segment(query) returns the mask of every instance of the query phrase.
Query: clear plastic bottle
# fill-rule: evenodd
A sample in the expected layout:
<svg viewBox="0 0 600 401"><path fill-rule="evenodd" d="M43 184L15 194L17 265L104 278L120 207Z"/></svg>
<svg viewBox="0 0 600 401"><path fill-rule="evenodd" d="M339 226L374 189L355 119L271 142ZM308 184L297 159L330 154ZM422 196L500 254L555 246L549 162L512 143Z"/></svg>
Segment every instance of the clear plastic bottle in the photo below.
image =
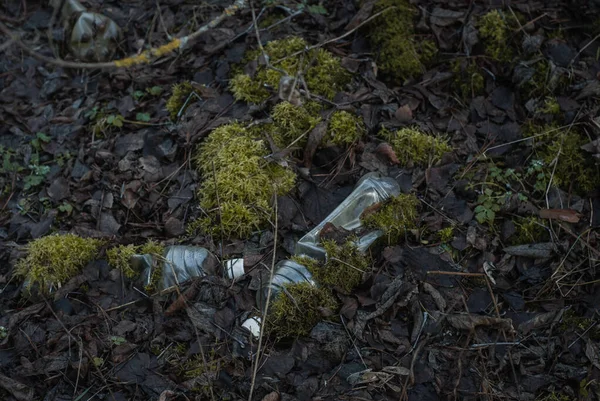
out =
<svg viewBox="0 0 600 401"><path fill-rule="evenodd" d="M296 245L295 250L295 255L305 255L316 259L323 260L327 257L325 251L319 244L320 240L320 233L326 223L332 223L334 226L343 228L350 231L355 230L361 227L362 223L360 219L361 214L369 207L390 197L400 195L400 188L398 184L394 179L387 177L382 177L376 173L368 173L361 178L352 193L331 213L318 225L300 239ZM363 252L367 250L369 246L383 234L380 230L375 230L364 235L359 238L356 245Z"/></svg>
<svg viewBox="0 0 600 401"><path fill-rule="evenodd" d="M132 267L142 270L142 275L145 285L150 284L155 266L161 266L161 276L156 286L159 291L184 282L194 277L203 276L207 274L207 269L208 265L214 263L214 256L205 248L193 246L178 246L170 246L166 248L163 258L155 261L152 255L144 254L134 255L132 259Z"/></svg>
<svg viewBox="0 0 600 401"><path fill-rule="evenodd" d="M271 290L271 302L280 293L285 285L307 282L312 285L316 285L311 274L306 267L291 260L283 260L278 263L275 266L271 282L264 283L261 287L256 296L257 306L263 311L270 287Z"/></svg>

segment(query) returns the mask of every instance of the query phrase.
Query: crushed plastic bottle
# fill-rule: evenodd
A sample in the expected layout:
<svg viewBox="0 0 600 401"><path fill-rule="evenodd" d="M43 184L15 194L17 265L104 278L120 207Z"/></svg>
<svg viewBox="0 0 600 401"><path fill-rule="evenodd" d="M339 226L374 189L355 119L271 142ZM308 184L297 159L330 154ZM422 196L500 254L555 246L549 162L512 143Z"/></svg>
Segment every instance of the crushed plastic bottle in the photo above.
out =
<svg viewBox="0 0 600 401"><path fill-rule="evenodd" d="M390 197L400 195L400 188L398 184L394 179L387 177L382 177L376 173L368 173L361 178L352 193L326 218L312 230L300 239L296 245L295 250L295 255L305 255L316 259L323 260L326 258L326 251L319 245L320 239L319 235L325 224L329 223L349 231L356 230L362 226L360 218L361 214L369 207ZM380 230L375 230L361 236L358 240L356 244L359 250L365 252L371 244L383 234Z"/></svg>
<svg viewBox="0 0 600 401"><path fill-rule="evenodd" d="M326 251L320 246L320 233L326 223L330 223L349 231L356 230L362 227L360 216L367 208L390 197L400 195L400 187L394 179L387 177L383 177L376 173L368 173L360 179L352 193L326 218L312 230L298 241L295 248L295 254L310 257L324 261L326 257ZM263 311L269 288L271 288L271 301L275 298L286 284L295 284L307 281L313 285L317 285L306 267L291 260L283 260L276 264L271 283L263 284L257 294L257 306ZM356 244L359 250L365 252L371 244L384 233L379 230L374 230L363 235L359 238ZM260 318L253 317L248 319L243 324L255 337L260 330Z"/></svg>
<svg viewBox="0 0 600 401"><path fill-rule="evenodd" d="M273 300L282 290L285 285L291 284L295 284L303 282L307 282L312 285L316 285L311 274L306 267L291 260L283 260L275 265L272 280L262 285L256 296L257 305L262 311L264 308L270 287L271 291L271 300Z"/></svg>
<svg viewBox="0 0 600 401"><path fill-rule="evenodd" d="M167 247L163 257L155 261L152 255L146 254L133 255L131 263L133 267L142 271L142 275L145 285L151 284L153 273L157 266L161 266L161 276L156 286L159 291L182 283L192 278L206 275L208 270L215 262L214 256L205 248L192 246L178 246Z"/></svg>
<svg viewBox="0 0 600 401"><path fill-rule="evenodd" d="M66 32L65 41L66 47L75 58L82 61L98 62L111 60L117 51L118 44L122 36L121 29L113 20L102 14L88 11L78 0L52 0L53 7L62 7L59 11Z"/></svg>

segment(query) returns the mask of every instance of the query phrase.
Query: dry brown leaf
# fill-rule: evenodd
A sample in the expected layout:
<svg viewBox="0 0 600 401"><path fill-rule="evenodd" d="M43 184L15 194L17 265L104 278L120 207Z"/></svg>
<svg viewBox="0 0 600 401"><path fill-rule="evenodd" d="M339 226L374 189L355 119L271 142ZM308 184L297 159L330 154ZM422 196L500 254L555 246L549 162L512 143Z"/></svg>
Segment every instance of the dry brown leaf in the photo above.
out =
<svg viewBox="0 0 600 401"><path fill-rule="evenodd" d="M377 146L376 151L379 154L385 157L390 163L395 164L400 164L400 162L397 157L392 147L387 143L382 143Z"/></svg>
<svg viewBox="0 0 600 401"><path fill-rule="evenodd" d="M578 223L580 220L580 214L574 210L570 209L541 209L539 213L539 217L545 219L553 219L571 223Z"/></svg>
<svg viewBox="0 0 600 401"><path fill-rule="evenodd" d="M262 401L279 401L280 399L280 397L278 393L274 391L264 396L266 397L263 397Z"/></svg>
<svg viewBox="0 0 600 401"><path fill-rule="evenodd" d="M395 119L399 121L400 122L408 122L412 120L413 118L413 114L411 108L407 105L403 105L398 108L394 114Z"/></svg>

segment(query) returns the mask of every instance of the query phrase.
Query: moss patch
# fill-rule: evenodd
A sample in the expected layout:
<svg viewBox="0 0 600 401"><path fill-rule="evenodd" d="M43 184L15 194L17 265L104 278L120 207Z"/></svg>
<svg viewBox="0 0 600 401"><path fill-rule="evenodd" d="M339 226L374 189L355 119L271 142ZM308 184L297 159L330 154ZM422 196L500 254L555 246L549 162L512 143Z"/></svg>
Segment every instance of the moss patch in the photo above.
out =
<svg viewBox="0 0 600 401"><path fill-rule="evenodd" d="M350 81L352 75L342 67L339 59L327 51L321 48L304 51L309 46L301 37L291 37L281 40L271 41L263 47L273 69L260 65L253 77L242 73L234 74L230 82L230 88L237 100L242 100L253 103L260 103L268 99L270 94L278 91L281 78L287 75L294 77L301 71L310 92L330 99ZM262 56L260 50L254 50L247 53L245 57L245 62L255 60Z"/></svg>
<svg viewBox="0 0 600 401"><path fill-rule="evenodd" d="M291 338L307 335L316 324L323 319L323 310L336 311L339 307L338 303L331 293L325 289L316 287L308 283L304 282L285 286L283 291L278 294L271 304L266 319L266 328L278 338Z"/></svg>
<svg viewBox="0 0 600 401"><path fill-rule="evenodd" d="M386 200L377 210L360 217L366 227L378 229L383 231L389 245L397 242L404 238L407 231L416 227L416 222L418 217L417 208L419 205L419 201L415 195L409 194L401 194Z"/></svg>
<svg viewBox="0 0 600 401"><path fill-rule="evenodd" d="M29 243L25 257L17 262L15 267L14 276L26 280L26 290L30 291L35 286L41 293L47 294L55 290L70 279L79 273L84 266L95 258L103 241L97 239L83 238L73 234L66 234L62 235L52 235L39 238Z"/></svg>
<svg viewBox="0 0 600 401"><path fill-rule="evenodd" d="M165 247L161 244L153 240L149 240L141 245L119 245L111 248L106 251L106 255L108 262L112 267L120 269L127 278L134 279L142 272L137 271L131 267L131 257L136 254L149 254L153 256L153 259L157 261L156 266L153 267L150 282L147 286L146 290L150 291L154 289L162 273L161 269L158 267L162 265L159 260L164 256Z"/></svg>
<svg viewBox="0 0 600 401"><path fill-rule="evenodd" d="M304 256L293 256L292 260L306 267L319 285L337 289L345 293L349 293L358 285L362 282L364 273L370 270L370 260L367 256L360 252L352 240L348 241L341 245L332 240L326 240L321 243L327 254L327 260L324 262L320 262L315 259Z"/></svg>
<svg viewBox="0 0 600 401"><path fill-rule="evenodd" d="M308 137L308 132L316 126L320 119L317 113L312 113L308 111L307 107L301 106L296 106L286 101L276 104L273 109L271 115L274 123L273 138L278 146L282 147L286 147L295 142L295 146L304 146ZM303 138L298 140L301 136Z"/></svg>
<svg viewBox="0 0 600 401"><path fill-rule="evenodd" d="M428 162L434 163L440 160L444 153L452 151L452 147L444 139L429 135L422 132L415 128L403 128L395 132L390 131L383 127L379 132L379 136L383 137L392 146L401 165L406 166L424 164Z"/></svg>
<svg viewBox="0 0 600 401"><path fill-rule="evenodd" d="M331 115L328 126L328 131L327 129L329 140L334 144L340 146L346 146L354 143L358 141L366 131L364 124L361 118L357 117L346 111L336 111Z"/></svg>
<svg viewBox="0 0 600 401"><path fill-rule="evenodd" d="M424 64L429 62L437 52L437 48L434 42L415 37L413 18L417 15L417 10L406 0L379 0L372 9L374 14L389 8L394 7L375 19L369 26L370 38L373 48L379 49L379 58L377 62L379 68L384 75L397 82L401 83L408 78L419 75L424 71Z"/></svg>
<svg viewBox="0 0 600 401"><path fill-rule="evenodd" d="M283 195L290 191L295 183L295 173L276 164L269 164L263 159L270 153L263 140L254 138L242 124L235 123L222 126L214 130L199 147L195 155L195 161L204 179L198 190L201 208L208 215L200 221L199 225L205 233L219 236L230 237L234 236L243 237L250 235L252 231L262 228L272 216L271 198L275 195Z"/></svg>
<svg viewBox="0 0 600 401"><path fill-rule="evenodd" d="M508 43L509 43L511 28L505 14L499 10L493 10L480 17L482 18L478 21L479 35L485 45L485 51L487 55L496 60L501 61L507 61L511 60L513 52Z"/></svg>
<svg viewBox="0 0 600 401"><path fill-rule="evenodd" d="M177 116L191 92L193 91L193 87L189 81L186 81L173 85L172 90L172 94L167 101L166 108L170 115L173 120L177 120Z"/></svg>

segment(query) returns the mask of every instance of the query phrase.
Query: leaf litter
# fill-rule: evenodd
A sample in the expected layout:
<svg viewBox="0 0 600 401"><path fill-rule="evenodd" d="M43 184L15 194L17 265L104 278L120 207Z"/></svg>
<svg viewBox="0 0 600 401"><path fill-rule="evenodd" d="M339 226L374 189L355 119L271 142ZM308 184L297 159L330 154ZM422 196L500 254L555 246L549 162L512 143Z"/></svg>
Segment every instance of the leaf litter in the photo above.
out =
<svg viewBox="0 0 600 401"><path fill-rule="evenodd" d="M294 191L278 198L278 227L260 227L244 238L218 238L190 228L190 223L212 212L198 208L197 191L204 179L193 166L192 152L215 128L233 122L270 121L269 111L281 92L271 87L264 105L234 101L228 83L235 71L253 72L263 65L244 58L247 51L258 48L251 10L246 8L200 38L193 48L151 64L122 70L85 72L48 65L8 44L0 62L0 151L0 306L0 398L7 400L112 399L184 400L211 399L304 400L313 399L484 399L547 400L595 399L600 395L598 249L600 221L597 48L595 22L600 10L594 2L573 4L516 3L509 6L416 1L410 14L418 41L399 43L421 53L419 43L432 40L438 50L431 60L419 59L420 71L398 78L380 69L385 65L366 22L377 9L377 1L320 3L254 3L262 44L295 35L340 57L353 79L330 99L313 96L299 74L294 93L296 105L310 99L320 105L318 123L305 133L306 143L286 149L274 143L272 163L289 166L298 175ZM265 334L257 361L258 341L241 324L257 314L256 292L268 277L270 260L287 258L297 240L318 224L349 194L360 177L371 170L395 178L403 192L419 196L418 224L393 243L378 242L368 250L372 263L353 292L333 291L341 309L327 312L307 336L279 340ZM105 251L47 298L24 297L12 272L28 241L53 233L68 233L103 239L105 248L118 244L142 244L149 238L170 245L182 243L206 248L221 260L244 257L244 274L233 283L221 271L155 294L107 263ZM211 2L202 5L132 2L98 9L128 28L121 46L127 55L183 33L191 31L220 14L223 5ZM63 29L56 25L52 45L45 34L53 10L45 4L22 8L19 0L2 4L2 22L45 55L53 54ZM418 155L424 162L404 164L408 149L394 149L392 141L377 135L382 127L392 133L407 127L448 141L453 150L439 157L432 154ZM329 113L341 109L361 118L368 132L349 146L326 146ZM173 119L165 107L174 85L189 80L194 92ZM393 7L406 7L407 1L382 1Z"/></svg>

